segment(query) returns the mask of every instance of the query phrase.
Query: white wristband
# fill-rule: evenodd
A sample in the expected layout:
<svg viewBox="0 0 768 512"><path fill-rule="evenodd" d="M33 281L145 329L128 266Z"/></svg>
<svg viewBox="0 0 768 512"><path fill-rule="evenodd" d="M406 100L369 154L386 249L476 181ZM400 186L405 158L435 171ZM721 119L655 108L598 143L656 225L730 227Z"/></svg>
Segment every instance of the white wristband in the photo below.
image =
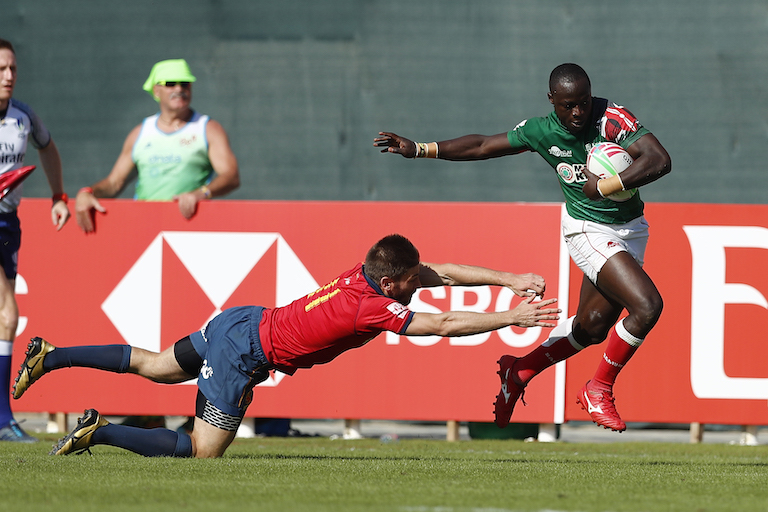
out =
<svg viewBox="0 0 768 512"><path fill-rule="evenodd" d="M603 178L602 178L598 180L596 184L596 189L601 198L605 199L606 198L603 194L600 188L600 182L603 181Z"/></svg>

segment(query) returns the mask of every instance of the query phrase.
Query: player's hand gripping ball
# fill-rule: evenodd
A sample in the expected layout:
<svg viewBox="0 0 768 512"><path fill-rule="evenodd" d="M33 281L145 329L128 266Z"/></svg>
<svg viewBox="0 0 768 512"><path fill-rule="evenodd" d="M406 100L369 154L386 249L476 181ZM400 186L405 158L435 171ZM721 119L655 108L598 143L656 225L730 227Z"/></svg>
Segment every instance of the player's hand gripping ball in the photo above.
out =
<svg viewBox="0 0 768 512"><path fill-rule="evenodd" d="M632 158L620 145L610 142L602 142L597 144L589 151L586 164L588 170L601 178L609 178L622 172L634 162ZM631 190L620 191L610 195L606 196L606 198L616 202L625 202L637 193L637 189L629 189Z"/></svg>

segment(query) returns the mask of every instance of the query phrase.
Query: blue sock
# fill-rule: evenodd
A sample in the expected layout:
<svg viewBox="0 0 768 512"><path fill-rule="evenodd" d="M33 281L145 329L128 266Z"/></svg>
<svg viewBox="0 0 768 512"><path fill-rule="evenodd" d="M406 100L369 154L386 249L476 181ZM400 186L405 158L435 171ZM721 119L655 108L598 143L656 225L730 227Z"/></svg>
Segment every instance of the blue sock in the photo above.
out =
<svg viewBox="0 0 768 512"><path fill-rule="evenodd" d="M43 364L45 371L61 368L76 367L86 367L121 373L125 373L129 368L131 349L131 345L98 345L96 346L58 347L45 356Z"/></svg>
<svg viewBox="0 0 768 512"><path fill-rule="evenodd" d="M12 358L12 342L6 341L0 341L0 427L4 426L12 420L13 416L10 405L10 382Z"/></svg>
<svg viewBox="0 0 768 512"><path fill-rule="evenodd" d="M147 429L111 423L96 430L91 439L91 443L119 447L147 457L167 456L178 457L192 457L191 437L185 433L180 433L164 428Z"/></svg>

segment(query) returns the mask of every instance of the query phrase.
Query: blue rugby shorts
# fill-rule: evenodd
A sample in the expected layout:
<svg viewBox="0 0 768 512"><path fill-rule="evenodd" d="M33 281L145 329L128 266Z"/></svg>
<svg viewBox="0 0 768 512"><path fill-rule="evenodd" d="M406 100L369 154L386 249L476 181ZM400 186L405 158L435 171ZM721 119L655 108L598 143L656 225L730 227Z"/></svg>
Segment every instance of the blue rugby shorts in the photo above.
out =
<svg viewBox="0 0 768 512"><path fill-rule="evenodd" d="M243 306L228 309L216 316L202 329L189 335L193 346L203 361L197 381L198 387L208 401L220 410L233 416L243 416L249 404L248 396L255 385L266 380L272 367L263 352L260 341L258 328L264 307L256 306Z"/></svg>

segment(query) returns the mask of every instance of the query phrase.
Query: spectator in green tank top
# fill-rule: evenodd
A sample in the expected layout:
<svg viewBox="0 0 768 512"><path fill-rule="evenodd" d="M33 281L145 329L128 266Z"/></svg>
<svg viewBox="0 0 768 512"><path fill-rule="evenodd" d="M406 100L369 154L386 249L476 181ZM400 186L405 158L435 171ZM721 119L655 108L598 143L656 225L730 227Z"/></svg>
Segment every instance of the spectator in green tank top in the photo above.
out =
<svg viewBox="0 0 768 512"><path fill-rule="evenodd" d="M97 199L116 197L130 181L138 178L136 200L176 200L182 217L189 219L195 215L198 202L225 195L239 187L239 173L237 160L231 149L227 135L220 123L198 113L191 108L192 86L196 79L183 59L172 59L158 62L153 67L143 87L159 104L159 113L147 118L130 132L125 140L120 154L109 175L91 186L84 187L78 192L75 207L77 223L86 234L95 231L95 213L107 211Z"/></svg>

